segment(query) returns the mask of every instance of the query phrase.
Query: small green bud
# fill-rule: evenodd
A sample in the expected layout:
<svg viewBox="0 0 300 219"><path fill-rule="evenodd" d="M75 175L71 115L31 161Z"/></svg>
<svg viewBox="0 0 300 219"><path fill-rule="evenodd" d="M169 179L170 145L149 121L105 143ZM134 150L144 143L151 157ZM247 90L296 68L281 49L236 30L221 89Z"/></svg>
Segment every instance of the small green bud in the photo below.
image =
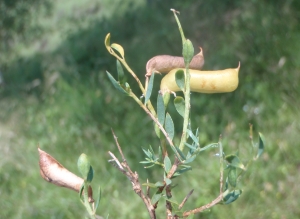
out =
<svg viewBox="0 0 300 219"><path fill-rule="evenodd" d="M185 65L189 65L189 64L191 61L194 55L194 48L191 41L188 39L184 42L183 47L183 54Z"/></svg>
<svg viewBox="0 0 300 219"><path fill-rule="evenodd" d="M166 108L169 102L170 98L170 94L171 93L167 92L163 94L163 99L165 108Z"/></svg>
<svg viewBox="0 0 300 219"><path fill-rule="evenodd" d="M86 154L82 153L79 158L77 164L79 171L84 179L87 180L87 178L88 178L91 167L91 166L88 156Z"/></svg>

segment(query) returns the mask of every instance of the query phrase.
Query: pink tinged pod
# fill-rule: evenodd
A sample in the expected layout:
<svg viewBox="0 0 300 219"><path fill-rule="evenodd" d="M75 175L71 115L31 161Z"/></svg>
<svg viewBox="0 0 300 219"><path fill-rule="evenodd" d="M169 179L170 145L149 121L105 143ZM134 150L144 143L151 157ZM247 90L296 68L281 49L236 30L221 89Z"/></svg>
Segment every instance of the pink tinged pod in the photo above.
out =
<svg viewBox="0 0 300 219"><path fill-rule="evenodd" d="M44 151L39 148L38 147L39 155L39 159L40 173L42 177L43 178L47 181L58 186L64 187L68 188L77 192L79 192L82 185L84 181L83 179L77 176L65 168L55 159L50 155Z"/></svg>
<svg viewBox="0 0 300 219"><path fill-rule="evenodd" d="M159 55L152 58L147 62L146 67L146 76L151 76L152 72L159 73L166 73L176 68L185 68L184 59L183 57L174 56L166 55ZM199 70L203 67L204 63L204 59L203 52L201 47L199 47L200 51L199 53L195 55L190 63L189 68L191 69L195 69Z"/></svg>

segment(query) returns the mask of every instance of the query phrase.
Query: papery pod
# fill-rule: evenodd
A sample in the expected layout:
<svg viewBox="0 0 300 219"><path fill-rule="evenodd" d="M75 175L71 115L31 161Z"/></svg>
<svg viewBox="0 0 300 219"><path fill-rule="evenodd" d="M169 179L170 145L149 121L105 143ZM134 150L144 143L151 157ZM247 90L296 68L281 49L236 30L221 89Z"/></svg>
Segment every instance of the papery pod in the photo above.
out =
<svg viewBox="0 0 300 219"><path fill-rule="evenodd" d="M153 72L158 73L166 73L173 69L178 68L185 68L185 62L183 57L166 55L159 55L152 58L147 62L146 67L146 76L150 76ZM200 48L199 46L200 52L193 57L189 65L190 70L191 69L198 69L198 70L202 69L202 68L204 64L204 59L203 52L201 46Z"/></svg>
<svg viewBox="0 0 300 219"><path fill-rule="evenodd" d="M39 159L40 173L42 177L43 178L47 181L58 186L64 187L68 188L77 192L79 192L84 181L83 179L77 176L68 170L64 167L54 158L50 155L44 151L38 148L39 154Z"/></svg>

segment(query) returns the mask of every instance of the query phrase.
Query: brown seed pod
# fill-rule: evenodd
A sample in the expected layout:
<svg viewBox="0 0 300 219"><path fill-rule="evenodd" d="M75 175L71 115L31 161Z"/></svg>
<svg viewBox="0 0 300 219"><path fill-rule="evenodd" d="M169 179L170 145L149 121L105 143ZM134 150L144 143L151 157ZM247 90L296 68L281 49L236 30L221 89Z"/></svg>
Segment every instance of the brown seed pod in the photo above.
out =
<svg viewBox="0 0 300 219"><path fill-rule="evenodd" d="M219 93L232 92L237 88L239 80L238 79L238 75L240 67L240 63L237 68L233 69L233 68L229 69L213 71L202 71L190 69L189 71L190 75L190 90L194 92L205 93ZM161 82L160 89L163 94L167 92L175 92L180 90L176 82L175 76L176 72L180 69L173 69L163 78ZM181 69L182 70L185 72L185 69Z"/></svg>
<svg viewBox="0 0 300 219"><path fill-rule="evenodd" d="M152 58L147 62L146 67L146 76L151 76L152 72L159 73L166 73L176 68L184 68L185 66L183 57L174 56L166 55L160 55ZM190 63L189 68L191 69L195 69L199 70L203 67L204 63L204 59L203 52L201 47L199 47L200 51L197 55L195 55Z"/></svg>
<svg viewBox="0 0 300 219"><path fill-rule="evenodd" d="M39 148L38 147L39 155L39 159L40 173L42 177L43 178L47 181L58 186L65 187L73 190L77 192L79 192L82 185L84 181L83 179L77 176L62 166L57 160L47 153Z"/></svg>

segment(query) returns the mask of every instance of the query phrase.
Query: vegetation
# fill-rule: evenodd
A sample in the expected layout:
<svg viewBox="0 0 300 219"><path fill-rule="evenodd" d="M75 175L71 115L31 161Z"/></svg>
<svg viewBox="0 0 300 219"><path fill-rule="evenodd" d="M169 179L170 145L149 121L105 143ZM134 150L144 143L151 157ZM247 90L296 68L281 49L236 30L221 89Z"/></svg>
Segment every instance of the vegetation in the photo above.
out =
<svg viewBox="0 0 300 219"><path fill-rule="evenodd" d="M238 150L243 154L244 141L248 136L248 123L254 123L254 129L263 132L268 143L262 160L250 168L244 178L244 191L238 202L228 206L220 206L204 213L196 218L296 218L300 216L298 205L299 189L299 154L297 138L300 129L298 108L300 104L298 98L300 91L298 84L299 78L299 14L300 4L296 1L188 1L133 1L112 6L108 1L76 1L63 4L55 1L51 3L51 13L44 13L43 9L37 12L21 36L14 26L12 32L13 40L8 44L1 43L0 69L4 80L1 84L0 98L0 151L1 157L0 166L1 218L82 218L84 207L77 201L73 192L49 185L42 181L37 170L38 164L37 145L52 154L75 174L77 157L83 152L89 155L95 171L102 175L95 175L94 182L101 184L103 195L111 198L101 200L99 215L110 214L110 218L148 218L147 213L140 208L138 197L132 196L131 186L122 174L110 168L106 151L118 152L111 132L112 127L121 145L131 145L123 150L129 163L136 167L142 179L157 177L157 172L151 173L137 164L145 157L141 149L157 144L150 119L144 117L142 110L117 93L108 80L105 71L115 68L115 62L107 53L103 44L106 33L113 33L114 41L121 43L128 55L127 60L142 80L145 73L145 64L149 58L161 53L180 55L180 39L173 18L168 11L172 7L181 11L181 22L194 45L202 45L206 59L204 69L222 69L237 65L241 60L240 85L235 93L210 95L196 94L192 100L194 123L200 126L200 143L205 144L218 140L220 133L223 137L224 152ZM218 168L214 153L206 152L207 159L196 160L193 164L193 174L178 184L190 183L178 196L183 197L189 192L189 188L204 185L190 198L190 202L199 205L206 203L214 198L218 182L216 172ZM31 27L39 27L39 33L32 31ZM179 116L173 120L175 124L180 120ZM131 87L136 92L139 87Z"/></svg>

